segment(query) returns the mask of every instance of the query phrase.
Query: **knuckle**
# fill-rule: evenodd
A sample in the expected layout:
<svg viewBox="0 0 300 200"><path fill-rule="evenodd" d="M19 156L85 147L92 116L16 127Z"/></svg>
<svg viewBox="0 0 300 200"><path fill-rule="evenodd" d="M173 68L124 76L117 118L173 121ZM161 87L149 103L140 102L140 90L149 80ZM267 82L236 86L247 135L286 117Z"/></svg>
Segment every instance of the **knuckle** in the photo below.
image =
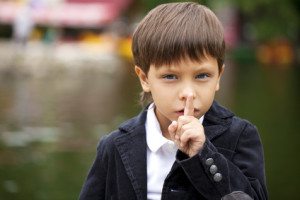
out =
<svg viewBox="0 0 300 200"><path fill-rule="evenodd" d="M181 142L185 142L187 139L187 137L184 133L182 136L181 134L180 140Z"/></svg>
<svg viewBox="0 0 300 200"><path fill-rule="evenodd" d="M185 125L183 125L181 129L183 132L186 132L188 129L189 128Z"/></svg>
<svg viewBox="0 0 300 200"><path fill-rule="evenodd" d="M178 119L180 122L184 121L185 117L184 115L180 116L179 117Z"/></svg>

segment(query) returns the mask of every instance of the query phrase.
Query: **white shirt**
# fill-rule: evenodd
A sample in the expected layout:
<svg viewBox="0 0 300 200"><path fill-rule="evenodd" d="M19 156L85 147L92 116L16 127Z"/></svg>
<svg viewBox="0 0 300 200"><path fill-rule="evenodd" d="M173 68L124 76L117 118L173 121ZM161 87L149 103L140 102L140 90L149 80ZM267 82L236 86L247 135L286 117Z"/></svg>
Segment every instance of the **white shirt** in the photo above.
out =
<svg viewBox="0 0 300 200"><path fill-rule="evenodd" d="M164 181L170 171L172 166L175 161L175 156L178 149L176 145L173 141L166 139L162 134L159 123L156 117L154 110L155 107L154 104L151 104L148 109L146 122L145 125L146 130L147 152L147 200L160 200ZM198 120L202 123L203 117Z"/></svg>

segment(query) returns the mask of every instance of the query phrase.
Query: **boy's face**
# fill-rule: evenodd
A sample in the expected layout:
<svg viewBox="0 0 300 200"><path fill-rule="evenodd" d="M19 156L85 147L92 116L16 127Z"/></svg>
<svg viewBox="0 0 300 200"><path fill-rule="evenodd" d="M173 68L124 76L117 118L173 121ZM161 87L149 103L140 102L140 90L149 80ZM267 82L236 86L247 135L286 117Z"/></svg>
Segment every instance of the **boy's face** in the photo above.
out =
<svg viewBox="0 0 300 200"><path fill-rule="evenodd" d="M184 114L184 109L186 101L188 95L193 95L194 117L199 118L206 113L212 104L216 91L219 90L219 84L223 69L219 72L217 60L209 56L200 63L189 60L184 60L178 64L167 66L162 66L156 67L151 65L147 76L139 67L135 67L135 70L141 82L142 87L145 92L151 92L152 97L156 106L156 115L162 128L169 126L170 122L178 119L178 117Z"/></svg>

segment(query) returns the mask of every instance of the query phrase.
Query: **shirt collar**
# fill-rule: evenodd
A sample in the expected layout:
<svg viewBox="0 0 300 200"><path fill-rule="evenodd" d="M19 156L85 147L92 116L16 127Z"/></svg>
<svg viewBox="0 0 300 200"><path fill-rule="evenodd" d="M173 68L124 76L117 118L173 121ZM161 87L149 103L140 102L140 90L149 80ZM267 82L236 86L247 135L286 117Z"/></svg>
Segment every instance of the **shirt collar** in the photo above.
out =
<svg viewBox="0 0 300 200"><path fill-rule="evenodd" d="M154 111L155 106L153 102L148 108L147 113L147 117L145 125L146 131L146 137L147 145L150 150L155 153L157 150L161 148L164 144L169 143L174 143L173 141L169 140L163 136L161 131L160 126ZM202 124L204 116L202 116L199 120L201 124Z"/></svg>

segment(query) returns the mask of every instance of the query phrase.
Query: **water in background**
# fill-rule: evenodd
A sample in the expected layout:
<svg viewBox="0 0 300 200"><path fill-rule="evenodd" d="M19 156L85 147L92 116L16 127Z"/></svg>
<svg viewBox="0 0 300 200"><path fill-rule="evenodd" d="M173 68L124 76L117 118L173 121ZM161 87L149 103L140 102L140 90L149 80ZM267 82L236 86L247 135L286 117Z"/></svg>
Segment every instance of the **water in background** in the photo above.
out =
<svg viewBox="0 0 300 200"><path fill-rule="evenodd" d="M139 112L138 95L140 88L132 69L132 64L113 55L105 54L100 57L86 51L80 51L78 47L70 46L46 46L39 44L32 44L30 49L16 51L11 43L2 43L0 47L0 154L0 199L15 200L53 200L77 199L83 182L95 156L95 151L99 138L117 127L119 123ZM222 88L217 97L220 102L230 108L238 115L249 120L258 126L265 149L267 181L271 199L297 199L297 185L300 171L296 169L299 164L296 148L299 144L299 99L299 68L293 67L285 69L265 68L256 63L249 64L245 63L235 64L231 61L227 63L226 71L222 83Z"/></svg>

